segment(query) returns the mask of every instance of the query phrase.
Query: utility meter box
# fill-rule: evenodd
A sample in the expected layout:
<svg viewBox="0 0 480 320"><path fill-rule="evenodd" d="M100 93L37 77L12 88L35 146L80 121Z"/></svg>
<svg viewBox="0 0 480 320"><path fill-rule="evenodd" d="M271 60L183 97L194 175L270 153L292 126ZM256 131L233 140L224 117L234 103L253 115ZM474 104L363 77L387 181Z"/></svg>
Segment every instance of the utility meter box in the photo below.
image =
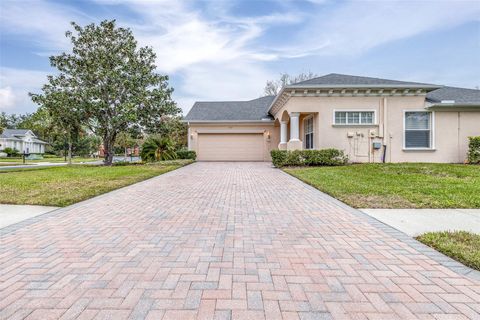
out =
<svg viewBox="0 0 480 320"><path fill-rule="evenodd" d="M373 142L373 149L377 149L375 150L381 149L381 145L382 146L381 142Z"/></svg>

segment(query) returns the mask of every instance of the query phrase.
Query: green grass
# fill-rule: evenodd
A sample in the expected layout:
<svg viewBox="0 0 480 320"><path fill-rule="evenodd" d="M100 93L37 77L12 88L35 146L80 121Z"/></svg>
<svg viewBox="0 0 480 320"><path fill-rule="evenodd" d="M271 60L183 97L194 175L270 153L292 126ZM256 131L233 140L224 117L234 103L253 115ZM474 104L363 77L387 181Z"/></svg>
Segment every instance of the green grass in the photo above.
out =
<svg viewBox="0 0 480 320"><path fill-rule="evenodd" d="M48 162L57 163L66 162L64 157L55 157L53 158L46 158L38 160L27 160L26 159L25 164L31 164L35 163ZM7 165L23 164L23 162L22 158L0 158L0 164ZM89 158L81 157L75 157L71 159L73 163L86 162L97 161L102 159Z"/></svg>
<svg viewBox="0 0 480 320"><path fill-rule="evenodd" d="M442 253L472 268L480 271L480 235L471 233L464 231L457 231L453 232L429 232L415 238L416 239Z"/></svg>
<svg viewBox="0 0 480 320"><path fill-rule="evenodd" d="M480 166L455 164L438 164L410 163L408 164L361 164L333 167L317 167L285 168L286 172L356 208L480 208Z"/></svg>
<svg viewBox="0 0 480 320"><path fill-rule="evenodd" d="M180 160L178 161L168 161L145 165L117 166L106 167L102 166L80 165L44 168L13 169L8 171L0 171L0 204L23 204L57 206L65 206L132 184L170 171L192 162L188 160Z"/></svg>

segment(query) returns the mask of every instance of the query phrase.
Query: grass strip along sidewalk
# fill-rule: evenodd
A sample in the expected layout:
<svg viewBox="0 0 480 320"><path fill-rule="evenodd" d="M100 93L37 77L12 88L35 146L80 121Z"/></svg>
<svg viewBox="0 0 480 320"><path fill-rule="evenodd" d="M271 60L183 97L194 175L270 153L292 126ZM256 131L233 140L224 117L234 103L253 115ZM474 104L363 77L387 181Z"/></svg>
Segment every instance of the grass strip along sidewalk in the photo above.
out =
<svg viewBox="0 0 480 320"><path fill-rule="evenodd" d="M432 232L426 233L420 236L416 237L417 240L454 259L472 268L480 271L480 235L462 231L457 231L451 232L445 231L447 232Z"/></svg>

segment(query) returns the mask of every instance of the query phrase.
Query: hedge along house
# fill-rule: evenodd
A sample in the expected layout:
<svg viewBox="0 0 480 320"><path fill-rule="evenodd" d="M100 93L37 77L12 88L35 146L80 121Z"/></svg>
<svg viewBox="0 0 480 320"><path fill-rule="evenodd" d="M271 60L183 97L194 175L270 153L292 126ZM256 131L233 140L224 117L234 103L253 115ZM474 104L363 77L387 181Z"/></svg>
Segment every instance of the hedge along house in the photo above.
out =
<svg viewBox="0 0 480 320"><path fill-rule="evenodd" d="M199 161L270 161L270 150L277 149L290 150L336 148L344 151L352 162L435 162L456 163L465 161L468 145L468 136L480 136L480 90L449 87L429 84L336 74L331 74L287 86L276 96L269 96L247 101L196 102L184 120L188 125L188 146L190 150L196 150Z"/></svg>

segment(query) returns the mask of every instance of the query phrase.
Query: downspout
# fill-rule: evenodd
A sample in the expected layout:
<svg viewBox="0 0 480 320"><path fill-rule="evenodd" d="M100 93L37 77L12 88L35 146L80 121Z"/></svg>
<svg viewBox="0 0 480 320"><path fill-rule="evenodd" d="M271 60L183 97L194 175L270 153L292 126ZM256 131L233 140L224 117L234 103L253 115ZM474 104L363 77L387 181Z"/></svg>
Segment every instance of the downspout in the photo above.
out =
<svg viewBox="0 0 480 320"><path fill-rule="evenodd" d="M457 116L457 146L458 162L460 163L464 162L464 158L463 160L461 156L460 145L460 134L461 126L460 128L461 116L460 111L458 111Z"/></svg>
<svg viewBox="0 0 480 320"><path fill-rule="evenodd" d="M383 163L387 162L386 157L387 153L386 152L387 148L389 148L390 140L390 135L389 135L387 123L388 123L387 101L387 97L384 97L383 100L383 138L384 150L383 155L384 153L383 159ZM391 157L390 155L389 160L391 163Z"/></svg>
<svg viewBox="0 0 480 320"><path fill-rule="evenodd" d="M187 146L188 150L191 150L191 143L190 128L190 124L191 123L187 122Z"/></svg>

